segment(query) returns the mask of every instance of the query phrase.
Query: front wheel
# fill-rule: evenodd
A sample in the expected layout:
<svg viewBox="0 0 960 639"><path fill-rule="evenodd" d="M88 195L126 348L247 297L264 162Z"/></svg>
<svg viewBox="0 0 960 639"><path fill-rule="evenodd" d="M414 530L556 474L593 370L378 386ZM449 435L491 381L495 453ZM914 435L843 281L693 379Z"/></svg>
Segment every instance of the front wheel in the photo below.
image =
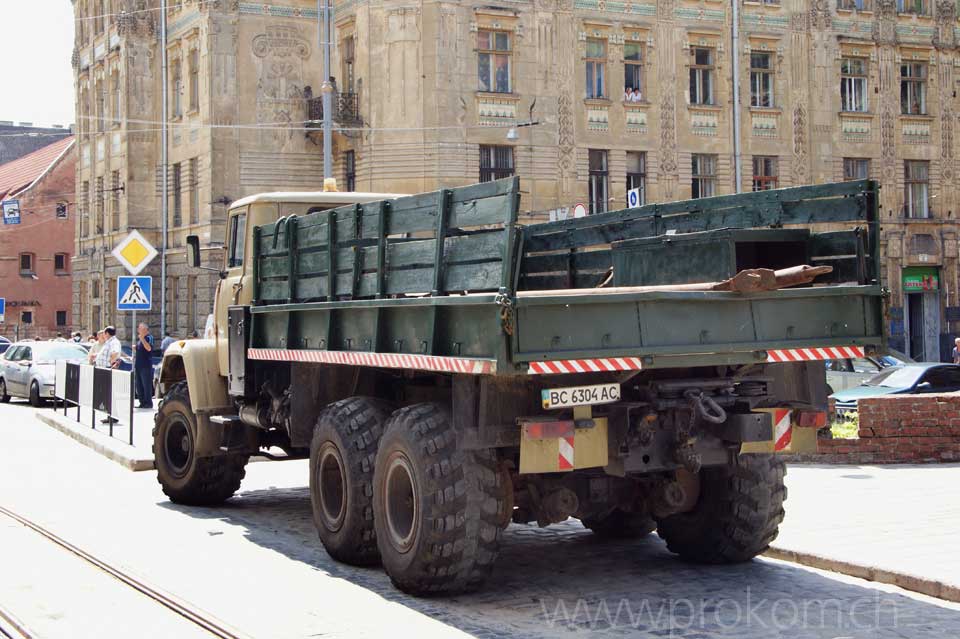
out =
<svg viewBox="0 0 960 639"><path fill-rule="evenodd" d="M765 551L778 534L778 527L784 517L783 503L786 498L784 479L786 468L784 462L774 454L749 454L738 456L730 466L704 468L700 474L700 495L694 510L669 516L658 522L658 534L666 541L668 549L685 559L701 563L717 564L741 562L749 560Z"/></svg>
<svg viewBox="0 0 960 639"><path fill-rule="evenodd" d="M44 402L40 395L40 388L38 383L35 381L31 383L29 395L29 401L32 407L38 408L42 406Z"/></svg>
<svg viewBox="0 0 960 639"><path fill-rule="evenodd" d="M153 449L159 482L164 493L175 503L198 506L219 504L234 495L244 477L248 454L235 454L204 458L197 458L196 447L198 426L196 417L192 410L186 381L172 386L161 402L155 417Z"/></svg>
<svg viewBox="0 0 960 639"><path fill-rule="evenodd" d="M8 403L11 398L7 391L7 387L6 383L4 379L0 378L0 402L4 403Z"/></svg>
<svg viewBox="0 0 960 639"><path fill-rule="evenodd" d="M468 591L479 587L489 575L498 554L506 498L494 450L464 450L458 447L451 416L446 408L436 404L426 403L400 409L391 416L378 450L374 475L374 521L382 564L396 587L413 595L448 594Z"/></svg>

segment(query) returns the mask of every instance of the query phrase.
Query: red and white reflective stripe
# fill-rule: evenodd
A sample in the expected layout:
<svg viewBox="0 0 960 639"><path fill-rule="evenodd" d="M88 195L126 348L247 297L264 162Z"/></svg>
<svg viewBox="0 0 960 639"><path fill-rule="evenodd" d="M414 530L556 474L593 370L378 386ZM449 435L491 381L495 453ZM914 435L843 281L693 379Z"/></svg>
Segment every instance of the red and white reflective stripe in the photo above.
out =
<svg viewBox="0 0 960 639"><path fill-rule="evenodd" d="M613 358L583 359L573 360L533 361L529 363L528 374L559 374L641 370L642 366L641 359L636 357L617 357Z"/></svg>
<svg viewBox="0 0 960 639"><path fill-rule="evenodd" d="M860 346L841 346L837 347L817 347L779 350L768 350L767 362L787 362L821 360L842 359L864 357L864 348Z"/></svg>
<svg viewBox="0 0 960 639"><path fill-rule="evenodd" d="M303 350L273 349L253 348L248 350L248 358L258 360L319 363L433 371L472 374L493 374L496 370L496 360L464 358L409 354L377 353L369 352Z"/></svg>
<svg viewBox="0 0 960 639"><path fill-rule="evenodd" d="M572 436L559 437L558 441L559 445L558 450L558 470L563 471L574 470L574 448L575 438Z"/></svg>
<svg viewBox="0 0 960 639"><path fill-rule="evenodd" d="M774 422L774 433L775 451L782 451L788 447L792 439L791 409L776 409L773 414Z"/></svg>

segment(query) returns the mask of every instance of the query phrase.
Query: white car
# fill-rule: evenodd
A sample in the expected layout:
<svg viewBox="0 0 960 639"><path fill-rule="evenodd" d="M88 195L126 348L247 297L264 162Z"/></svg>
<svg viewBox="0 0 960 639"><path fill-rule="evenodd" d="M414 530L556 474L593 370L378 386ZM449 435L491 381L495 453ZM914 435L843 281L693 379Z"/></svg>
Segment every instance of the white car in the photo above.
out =
<svg viewBox="0 0 960 639"><path fill-rule="evenodd" d="M0 401L7 402L13 397L28 398L33 406L38 407L46 400L54 397L55 365L56 360L66 360L70 362L87 363L87 351L78 344L66 342L47 342L33 341L15 343L9 347L0 359Z"/></svg>

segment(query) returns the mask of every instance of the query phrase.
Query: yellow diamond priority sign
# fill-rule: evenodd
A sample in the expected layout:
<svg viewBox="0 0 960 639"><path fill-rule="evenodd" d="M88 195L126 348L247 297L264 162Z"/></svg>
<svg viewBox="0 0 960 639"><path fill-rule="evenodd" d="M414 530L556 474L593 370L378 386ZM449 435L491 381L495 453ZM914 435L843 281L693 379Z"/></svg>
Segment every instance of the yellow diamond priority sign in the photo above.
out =
<svg viewBox="0 0 960 639"><path fill-rule="evenodd" d="M126 238L113 249L112 254L128 271L132 275L138 275L156 256L158 252L138 231L132 230Z"/></svg>

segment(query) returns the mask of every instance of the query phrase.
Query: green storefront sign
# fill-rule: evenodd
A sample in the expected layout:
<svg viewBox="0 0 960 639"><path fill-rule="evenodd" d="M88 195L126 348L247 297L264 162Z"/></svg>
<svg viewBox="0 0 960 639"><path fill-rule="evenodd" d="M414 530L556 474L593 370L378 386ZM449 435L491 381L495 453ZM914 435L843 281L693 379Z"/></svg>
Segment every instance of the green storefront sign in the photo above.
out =
<svg viewBox="0 0 960 639"><path fill-rule="evenodd" d="M903 269L902 276L902 285L905 292L931 291L935 291L939 289L939 275L938 268L934 267L908 267Z"/></svg>

